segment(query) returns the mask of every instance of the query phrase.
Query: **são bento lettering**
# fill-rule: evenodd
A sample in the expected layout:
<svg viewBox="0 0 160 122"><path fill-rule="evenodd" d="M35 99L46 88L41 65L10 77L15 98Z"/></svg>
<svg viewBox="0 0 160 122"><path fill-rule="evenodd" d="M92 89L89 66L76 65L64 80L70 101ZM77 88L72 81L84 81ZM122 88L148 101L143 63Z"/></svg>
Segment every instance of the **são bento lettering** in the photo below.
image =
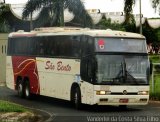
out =
<svg viewBox="0 0 160 122"><path fill-rule="evenodd" d="M71 71L71 66L69 64L65 65L64 65L62 61L58 61L56 64L56 65L50 61L46 61L46 64L45 69L47 70L51 70L64 71L68 72Z"/></svg>

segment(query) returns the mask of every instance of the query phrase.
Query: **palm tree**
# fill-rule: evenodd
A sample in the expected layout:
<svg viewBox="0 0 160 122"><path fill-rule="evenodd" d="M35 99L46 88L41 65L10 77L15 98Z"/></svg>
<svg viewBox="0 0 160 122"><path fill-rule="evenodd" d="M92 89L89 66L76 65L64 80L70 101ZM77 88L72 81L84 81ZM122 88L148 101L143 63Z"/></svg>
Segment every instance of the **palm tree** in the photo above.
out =
<svg viewBox="0 0 160 122"><path fill-rule="evenodd" d="M5 3L5 0L0 0L0 3Z"/></svg>
<svg viewBox="0 0 160 122"><path fill-rule="evenodd" d="M160 13L160 0L152 0L152 7L155 8L155 13L157 9L158 7L159 9L159 15Z"/></svg>
<svg viewBox="0 0 160 122"><path fill-rule="evenodd" d="M133 10L133 5L135 4L135 0L124 0L124 5L125 19L125 23L130 23L131 22L132 14L131 14Z"/></svg>
<svg viewBox="0 0 160 122"><path fill-rule="evenodd" d="M133 14L132 13L133 9L133 5L136 4L134 3L138 1L134 0L124 0L124 5L125 19L124 25L127 27L128 27L132 26L130 25L135 26L134 23L135 25L135 20ZM152 7L155 8L155 13L158 7L159 9L159 15L160 13L160 0L150 0L152 3ZM142 26L140 26L140 33L142 33ZM130 29L129 27L128 32Z"/></svg>
<svg viewBox="0 0 160 122"><path fill-rule="evenodd" d="M8 12L10 12L9 5L7 5L5 4L5 0L4 1L0 3L0 32L8 32L10 28L9 27L8 19L7 15L11 14Z"/></svg>
<svg viewBox="0 0 160 122"><path fill-rule="evenodd" d="M85 20L83 19L89 16L87 12L86 13L85 8L81 0L29 0L26 5L23 11L22 16L23 19L27 19L32 13L36 11L40 11L40 13L36 21L40 26L44 26L45 24L49 23L51 27L52 26L55 25L64 26L64 9L68 8L71 13L72 11L75 16L75 18L79 18L79 20ZM91 18L90 18L86 20L90 25L92 22Z"/></svg>
<svg viewBox="0 0 160 122"><path fill-rule="evenodd" d="M131 17L132 17L132 14L131 14L133 10L133 5L134 5L136 1L134 0L124 0L124 10L126 18L125 22L129 23L127 22L129 22ZM151 0L152 4L152 7L155 8L156 11L158 7L159 9L159 15L160 13L160 0Z"/></svg>

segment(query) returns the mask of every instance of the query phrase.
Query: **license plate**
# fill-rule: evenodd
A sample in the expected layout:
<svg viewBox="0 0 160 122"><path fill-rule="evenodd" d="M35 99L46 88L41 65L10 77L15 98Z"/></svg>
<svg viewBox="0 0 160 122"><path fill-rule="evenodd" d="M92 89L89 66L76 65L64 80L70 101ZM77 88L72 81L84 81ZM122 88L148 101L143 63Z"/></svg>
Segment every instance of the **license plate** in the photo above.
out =
<svg viewBox="0 0 160 122"><path fill-rule="evenodd" d="M125 98L126 99L120 99L119 102L122 103L128 103L129 100Z"/></svg>

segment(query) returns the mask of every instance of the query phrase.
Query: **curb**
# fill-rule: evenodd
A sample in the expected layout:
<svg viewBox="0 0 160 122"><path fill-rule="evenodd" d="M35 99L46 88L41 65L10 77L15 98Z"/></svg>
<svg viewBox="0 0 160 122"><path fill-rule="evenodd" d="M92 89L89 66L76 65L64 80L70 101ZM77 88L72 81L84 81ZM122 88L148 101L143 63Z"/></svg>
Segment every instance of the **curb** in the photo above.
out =
<svg viewBox="0 0 160 122"><path fill-rule="evenodd" d="M29 112L21 112L23 113L15 112L9 112L5 113L0 113L0 120L3 122L19 122L23 121L28 122L35 122L41 120L41 116L38 116L33 113Z"/></svg>
<svg viewBox="0 0 160 122"><path fill-rule="evenodd" d="M149 103L155 103L160 104L160 101L158 101L150 100Z"/></svg>

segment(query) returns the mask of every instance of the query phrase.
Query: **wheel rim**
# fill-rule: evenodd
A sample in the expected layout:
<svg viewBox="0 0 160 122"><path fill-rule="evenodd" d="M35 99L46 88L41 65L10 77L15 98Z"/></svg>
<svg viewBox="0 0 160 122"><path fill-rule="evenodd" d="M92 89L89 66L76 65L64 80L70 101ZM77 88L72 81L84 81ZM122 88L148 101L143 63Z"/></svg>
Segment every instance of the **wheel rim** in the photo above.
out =
<svg viewBox="0 0 160 122"><path fill-rule="evenodd" d="M78 96L76 92L74 98L75 105L77 105L78 101Z"/></svg>
<svg viewBox="0 0 160 122"><path fill-rule="evenodd" d="M19 84L18 87L18 93L21 97L22 93L22 84Z"/></svg>
<svg viewBox="0 0 160 122"><path fill-rule="evenodd" d="M25 93L28 98L29 94L29 90L28 87L27 88L26 86Z"/></svg>

